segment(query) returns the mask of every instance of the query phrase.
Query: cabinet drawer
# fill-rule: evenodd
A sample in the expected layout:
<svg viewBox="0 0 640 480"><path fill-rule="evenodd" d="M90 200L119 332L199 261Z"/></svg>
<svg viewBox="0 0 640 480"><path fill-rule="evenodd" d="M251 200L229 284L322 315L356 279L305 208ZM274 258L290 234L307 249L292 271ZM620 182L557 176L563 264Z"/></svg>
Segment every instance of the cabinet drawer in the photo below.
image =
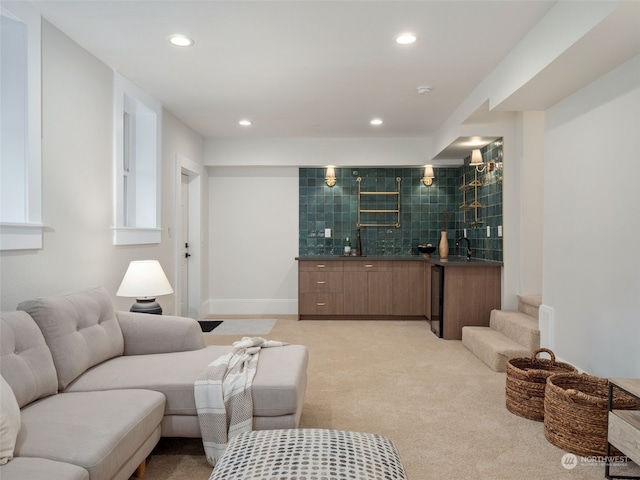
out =
<svg viewBox="0 0 640 480"><path fill-rule="evenodd" d="M337 315L343 313L343 294L327 294L301 293L299 296L299 315Z"/></svg>
<svg viewBox="0 0 640 480"><path fill-rule="evenodd" d="M343 272L327 271L301 271L299 274L299 293L342 293L343 289Z"/></svg>
<svg viewBox="0 0 640 480"><path fill-rule="evenodd" d="M307 260L299 261L299 271L343 271L343 261L325 261L319 260L315 261Z"/></svg>
<svg viewBox="0 0 640 480"><path fill-rule="evenodd" d="M376 272L385 271L393 271L393 261L357 261L346 261L344 265L344 271L356 271L361 272L378 271Z"/></svg>

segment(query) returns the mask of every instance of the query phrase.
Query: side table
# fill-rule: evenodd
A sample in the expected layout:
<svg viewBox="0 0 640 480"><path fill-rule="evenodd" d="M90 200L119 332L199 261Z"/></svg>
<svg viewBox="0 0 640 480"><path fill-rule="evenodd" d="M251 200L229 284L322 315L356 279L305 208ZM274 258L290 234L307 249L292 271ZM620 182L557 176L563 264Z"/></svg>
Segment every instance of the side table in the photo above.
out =
<svg viewBox="0 0 640 480"><path fill-rule="evenodd" d="M612 408L612 402L614 389L619 389L640 400L640 379L633 379L613 378L609 379L608 414L608 433L605 462L605 477L608 479L640 479L640 476L615 476L610 474L611 458L611 447L614 446L637 464L640 465L640 410L616 410Z"/></svg>

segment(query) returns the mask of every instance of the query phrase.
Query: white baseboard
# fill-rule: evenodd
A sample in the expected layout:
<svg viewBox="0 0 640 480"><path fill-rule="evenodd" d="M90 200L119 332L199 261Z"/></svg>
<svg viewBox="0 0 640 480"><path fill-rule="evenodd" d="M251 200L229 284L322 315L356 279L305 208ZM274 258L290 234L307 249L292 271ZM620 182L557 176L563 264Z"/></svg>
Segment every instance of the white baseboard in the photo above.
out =
<svg viewBox="0 0 640 480"><path fill-rule="evenodd" d="M240 315L269 315L273 314L288 315L298 315L298 299L210 299L205 302L206 312L213 315L227 314Z"/></svg>

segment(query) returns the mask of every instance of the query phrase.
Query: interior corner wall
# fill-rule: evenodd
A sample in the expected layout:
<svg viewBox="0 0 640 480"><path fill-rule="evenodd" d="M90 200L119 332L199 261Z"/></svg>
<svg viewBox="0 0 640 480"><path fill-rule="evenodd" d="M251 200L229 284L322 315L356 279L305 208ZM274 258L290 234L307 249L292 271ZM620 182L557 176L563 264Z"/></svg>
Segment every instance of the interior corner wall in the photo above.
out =
<svg viewBox="0 0 640 480"><path fill-rule="evenodd" d="M297 263L295 259L298 253L298 169L291 167L208 167L209 183L209 299L206 311L211 314L297 314Z"/></svg>
<svg viewBox="0 0 640 480"><path fill-rule="evenodd" d="M637 155L640 150L640 56L637 56L547 110L545 116L544 204L543 221L543 299L545 310L554 313L547 323L550 332L542 332L545 338L553 339L553 348L558 357L591 374L606 377L640 377L640 328L638 304L640 289L640 250L637 246L640 230L637 193L640 168Z"/></svg>
<svg viewBox="0 0 640 480"><path fill-rule="evenodd" d="M162 215L163 237L163 251L166 255L166 262L162 262L166 274L176 292L180 287L177 283L179 279L177 255L182 254L177 244L180 237L178 230L176 207L178 203L176 197L181 187L181 179L177 173L177 156L179 155L199 165L203 165L204 153L204 138L186 125L174 115L165 109L163 113L162 150ZM203 271L208 261L206 245L207 241L206 234L207 223L206 208L206 175L203 169L200 194L200 208L201 216L200 221L201 243L200 260L201 270L199 287L190 291L200 291L200 298L194 301L200 305L198 311L202 312L205 299L202 293L207 291L208 277ZM175 304L177 294L157 299L160 303L165 300L167 308L166 313L180 314L180 305Z"/></svg>
<svg viewBox="0 0 640 480"><path fill-rule="evenodd" d="M44 240L41 250L5 251L1 253L1 269L0 298L2 310L14 310L21 301L37 297L58 295L98 286L106 288L118 309L129 309L134 299L116 297L115 293L130 261L140 259L158 259L171 279L174 253L166 228L173 220L173 196L165 190L173 191L172 180L169 176L174 164L166 165L167 152L189 148L194 160L202 163L203 139L169 116L169 123L163 127L163 177L162 214L163 228L162 243L157 245L114 246L112 242L113 98L113 71L107 66L49 23L42 20L42 111L43 135L42 172ZM173 295L158 298L165 312L173 311Z"/></svg>
<svg viewBox="0 0 640 480"><path fill-rule="evenodd" d="M521 240L520 255L520 293L524 295L540 295L542 291L542 243L543 221L544 184L544 112L538 111L520 113L521 135L520 172L521 199L519 203L520 207L520 236Z"/></svg>

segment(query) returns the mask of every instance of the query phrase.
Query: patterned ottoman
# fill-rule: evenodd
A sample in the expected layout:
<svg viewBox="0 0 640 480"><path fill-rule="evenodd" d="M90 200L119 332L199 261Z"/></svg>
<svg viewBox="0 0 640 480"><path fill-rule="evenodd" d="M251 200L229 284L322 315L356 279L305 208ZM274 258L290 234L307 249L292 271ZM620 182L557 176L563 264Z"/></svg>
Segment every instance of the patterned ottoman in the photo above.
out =
<svg viewBox="0 0 640 480"><path fill-rule="evenodd" d="M395 445L387 438L379 435L328 429L284 429L253 431L239 434L230 441L224 453L215 466L209 480L257 479L268 480L289 480L318 479L337 480L348 479L352 480L407 479L404 468Z"/></svg>

